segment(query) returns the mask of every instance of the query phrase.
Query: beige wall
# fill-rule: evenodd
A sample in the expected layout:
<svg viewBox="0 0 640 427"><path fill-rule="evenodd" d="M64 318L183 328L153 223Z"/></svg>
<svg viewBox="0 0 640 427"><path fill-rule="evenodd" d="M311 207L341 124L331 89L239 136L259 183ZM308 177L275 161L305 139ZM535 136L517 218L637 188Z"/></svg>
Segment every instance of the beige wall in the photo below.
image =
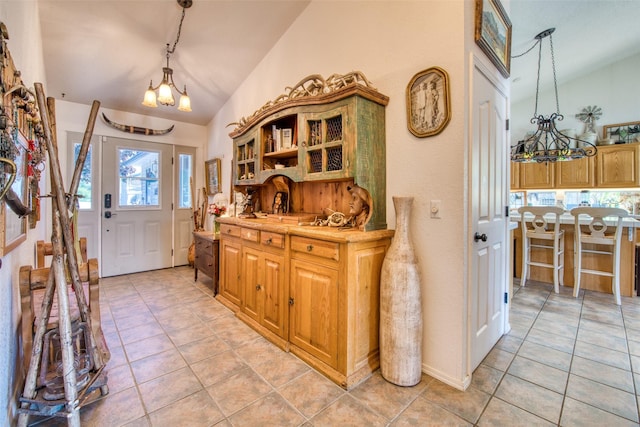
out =
<svg viewBox="0 0 640 427"><path fill-rule="evenodd" d="M387 220L390 229L395 227L395 217L391 197L395 195L415 197L411 225L414 246L420 261L422 280L424 319L423 370L458 388L463 388L469 380L467 357L467 338L466 187L466 95L465 46L473 36L473 1L421 1L347 2L313 1L209 124L209 157L223 157L223 185L228 192L232 153L232 142L226 125L251 114L269 100L273 100L307 75L318 74L327 77L333 73L344 74L354 70L362 71L380 92L391 98L386 112L387 172ZM407 130L405 95L406 86L415 74L431 66L438 66L450 73L452 116L449 126L440 134L429 138L416 138ZM430 219L428 210L431 199L442 200L442 219Z"/></svg>

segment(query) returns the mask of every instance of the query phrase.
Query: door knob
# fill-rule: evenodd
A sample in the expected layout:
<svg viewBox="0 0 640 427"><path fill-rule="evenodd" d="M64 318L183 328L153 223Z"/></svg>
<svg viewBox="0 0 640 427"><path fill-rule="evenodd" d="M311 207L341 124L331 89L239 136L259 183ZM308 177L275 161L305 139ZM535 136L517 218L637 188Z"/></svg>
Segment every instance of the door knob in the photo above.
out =
<svg viewBox="0 0 640 427"><path fill-rule="evenodd" d="M477 242L481 240L481 241L486 242L487 240L487 235L483 233L483 234L476 232L474 235L474 241Z"/></svg>

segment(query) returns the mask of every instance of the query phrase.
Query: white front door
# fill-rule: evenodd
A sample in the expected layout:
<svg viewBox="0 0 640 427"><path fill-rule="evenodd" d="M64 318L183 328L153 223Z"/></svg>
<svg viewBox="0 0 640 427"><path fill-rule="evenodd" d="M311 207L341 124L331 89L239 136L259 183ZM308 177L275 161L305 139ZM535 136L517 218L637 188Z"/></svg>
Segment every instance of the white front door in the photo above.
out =
<svg viewBox="0 0 640 427"><path fill-rule="evenodd" d="M172 196L173 192L172 175L172 161L173 147L169 145L107 137L103 143L102 198L102 248L101 267L102 277L172 267Z"/></svg>
<svg viewBox="0 0 640 427"><path fill-rule="evenodd" d="M508 248L506 237L507 233L508 179L506 118L507 110L507 98L497 85L478 68L481 64L476 61L473 72L472 119L471 193L470 254L472 258L471 267L471 299L470 303L471 315L470 326L471 366L472 372L478 366L505 331L505 314L507 306L505 300L507 278L506 263Z"/></svg>

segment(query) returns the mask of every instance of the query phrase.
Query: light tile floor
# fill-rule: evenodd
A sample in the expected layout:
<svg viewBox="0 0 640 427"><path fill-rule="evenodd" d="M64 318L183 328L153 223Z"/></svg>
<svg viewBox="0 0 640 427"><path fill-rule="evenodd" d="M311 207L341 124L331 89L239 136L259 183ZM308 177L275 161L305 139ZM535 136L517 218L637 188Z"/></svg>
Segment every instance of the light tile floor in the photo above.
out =
<svg viewBox="0 0 640 427"><path fill-rule="evenodd" d="M418 425L485 426L548 425L605 426L639 425L637 388L640 383L640 299L624 298L621 307L614 305L612 296L584 291L579 299L572 298L570 287L555 295L550 285L531 283L525 288L515 287L511 311L512 330L499 341L473 375L472 385L464 393L424 374L421 384L409 388L397 387L385 381L378 372L348 393L293 356L270 344L212 298L211 280L202 274L197 283L193 279L193 270L187 267L101 279L102 322L112 355L108 365L109 396L81 409L82 426L355 426ZM34 425L66 425L66 420L30 418Z"/></svg>

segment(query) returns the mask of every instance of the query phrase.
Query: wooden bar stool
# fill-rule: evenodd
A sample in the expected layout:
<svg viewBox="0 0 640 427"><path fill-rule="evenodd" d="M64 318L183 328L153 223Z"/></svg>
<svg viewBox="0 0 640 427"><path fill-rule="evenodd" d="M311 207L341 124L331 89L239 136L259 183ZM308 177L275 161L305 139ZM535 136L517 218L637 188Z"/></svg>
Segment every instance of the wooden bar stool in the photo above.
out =
<svg viewBox="0 0 640 427"><path fill-rule="evenodd" d="M553 206L525 206L517 209L521 216L522 242L522 268L521 281L520 285L524 287L530 274L530 267L533 266L553 269L554 292L559 293L559 286L564 284L564 231L560 229L560 217L564 212L564 208ZM553 262L531 261L531 252L532 248L551 251ZM554 224L549 224L544 215L555 215Z"/></svg>
<svg viewBox="0 0 640 427"><path fill-rule="evenodd" d="M620 208L594 207L580 207L570 210L575 219L574 256L575 256L574 265L575 272L574 297L578 296L580 288L581 273L612 277L612 292L615 297L616 304L621 305L620 286L620 250L623 218L628 217L628 212ZM611 256L612 262L612 267L611 271L582 268L582 262L583 254L594 254ZM605 216L615 221L615 225L609 227L604 220ZM588 226L580 226L580 216L589 221Z"/></svg>

